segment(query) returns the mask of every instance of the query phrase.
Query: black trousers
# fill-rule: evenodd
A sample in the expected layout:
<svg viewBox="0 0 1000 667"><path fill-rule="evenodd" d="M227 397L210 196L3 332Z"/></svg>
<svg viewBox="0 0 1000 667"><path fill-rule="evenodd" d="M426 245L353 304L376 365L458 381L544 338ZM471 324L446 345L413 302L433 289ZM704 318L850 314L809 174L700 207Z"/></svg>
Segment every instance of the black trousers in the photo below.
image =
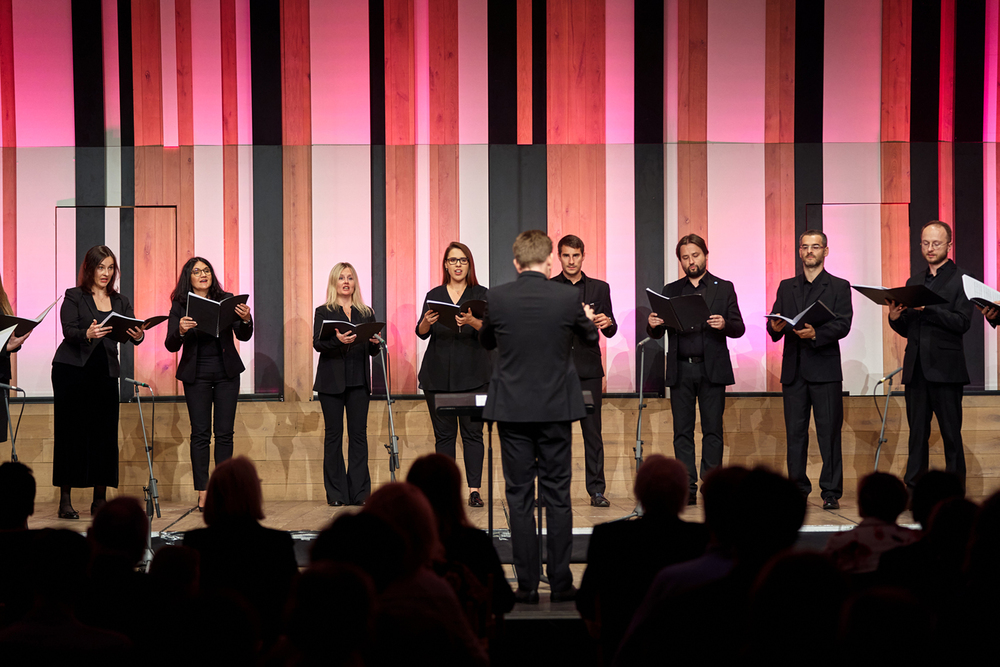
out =
<svg viewBox="0 0 1000 667"><path fill-rule="evenodd" d="M929 467L929 444L932 414L936 415L944 446L946 471L955 473L965 484L966 468L961 430L963 416L962 405L964 389L961 383L943 383L926 381L918 358L910 381L905 386L906 411L909 428L908 459L904 479L907 486L912 488Z"/></svg>
<svg viewBox="0 0 1000 667"><path fill-rule="evenodd" d="M318 393L324 416L325 426L324 451L324 484L328 504L338 501L353 505L359 504L367 499L372 489L368 463L367 420L370 398L366 386L349 387L341 394ZM343 436L345 407L347 416L348 444L348 456L346 469L343 454Z"/></svg>
<svg viewBox="0 0 1000 667"><path fill-rule="evenodd" d="M788 476L807 497L813 488L806 472L809 442L810 409L815 417L818 444L823 463L819 483L823 499L839 499L843 492L842 436L843 412L842 382L815 383L806 381L797 375L793 383L782 386L787 452Z"/></svg>
<svg viewBox="0 0 1000 667"><path fill-rule="evenodd" d="M215 452L214 459L216 465L231 458L233 454L233 440L235 419L240 383L239 375L232 378L212 379L198 379L193 382L184 382L185 399L191 423L190 451L195 490L207 490L211 436L214 430L215 442ZM213 421L213 407L215 412Z"/></svg>
<svg viewBox="0 0 1000 667"><path fill-rule="evenodd" d="M671 387L670 399L674 432L673 442L675 457L684 464L688 471L690 494L696 494L698 474L695 463L695 449L694 434L696 419L696 400L700 410L702 437L702 456L700 472L703 481L709 470L721 466L723 458L723 417L725 406L725 385L713 383L706 376L704 362L694 364L681 360L678 365L678 376L676 384Z"/></svg>
<svg viewBox="0 0 1000 667"><path fill-rule="evenodd" d="M467 481L469 488L480 488L482 484L482 477L484 454L483 421L475 422L469 417L442 416L437 413L435 403L435 396L444 392L425 391L425 399L430 415L435 437L435 452L456 459L456 441L460 430L461 432L463 453ZM467 391L479 393L485 393L489 385Z"/></svg>
<svg viewBox="0 0 1000 667"><path fill-rule="evenodd" d="M594 413L588 415L580 421L584 444L586 480L586 488L589 496L593 496L598 493L604 494L606 487L604 468L604 449L602 433L602 420L601 415L603 378L580 378L581 390L590 390L594 401Z"/></svg>
<svg viewBox="0 0 1000 667"><path fill-rule="evenodd" d="M562 592L572 585L570 562L572 542L572 518L570 502L570 488L572 469L571 422L498 422L503 469L506 486L506 498L509 505L514 564L520 589L536 590L540 579L539 549L533 503L535 495L534 483L537 475L540 494L544 501L547 525L547 573L552 591Z"/></svg>

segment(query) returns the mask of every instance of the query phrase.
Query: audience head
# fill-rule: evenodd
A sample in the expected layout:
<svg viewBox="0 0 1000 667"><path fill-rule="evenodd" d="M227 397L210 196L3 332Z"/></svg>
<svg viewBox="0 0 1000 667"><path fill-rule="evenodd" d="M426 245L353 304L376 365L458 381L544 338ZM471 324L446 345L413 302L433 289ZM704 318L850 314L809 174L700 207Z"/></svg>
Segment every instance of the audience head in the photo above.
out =
<svg viewBox="0 0 1000 667"><path fill-rule="evenodd" d="M148 519L140 502L135 497L121 496L110 500L98 511L88 532L88 538L92 543L95 556L100 555L114 558L128 563L130 567L137 564L145 552L148 535Z"/></svg>
<svg viewBox="0 0 1000 667"><path fill-rule="evenodd" d="M937 504L949 498L961 498L965 495L963 483L960 478L953 473L939 470L931 470L926 473L917 481L913 491L911 506L914 520L920 524L925 530L929 527L929 517Z"/></svg>
<svg viewBox="0 0 1000 667"><path fill-rule="evenodd" d="M742 505L756 508L756 520L739 522L735 532L736 542L735 546L737 561L752 566L760 567L774 555L794 545L805 517L806 501L794 483L782 476L763 467L757 467L750 471L739 486L738 492Z"/></svg>
<svg viewBox="0 0 1000 667"><path fill-rule="evenodd" d="M982 504L977 513L969 540L966 566L971 584L991 596L1000 592L1000 544L1000 490L991 496Z"/></svg>
<svg viewBox="0 0 1000 667"><path fill-rule="evenodd" d="M936 644L936 630L933 616L925 606L920 604L911 592L898 588L873 588L860 592L846 602L842 613L840 641L844 662L857 660L859 656L864 656L864 662L871 664L938 664L936 660L931 660L932 652ZM919 637L921 641L891 641L898 637Z"/></svg>
<svg viewBox="0 0 1000 667"><path fill-rule="evenodd" d="M36 491L36 483L30 467L18 462L7 462L0 465L0 530L19 530L27 528L27 518L33 514Z"/></svg>
<svg viewBox="0 0 1000 667"><path fill-rule="evenodd" d="M976 504L964 498L950 498L938 504L932 512L924 538L934 555L936 562L943 568L956 572L964 566L967 546L970 540L978 509Z"/></svg>
<svg viewBox="0 0 1000 667"><path fill-rule="evenodd" d="M644 460L636 475L634 490L637 500L648 515L659 516L677 516L685 508L688 498L688 474L685 466L676 459L653 453Z"/></svg>
<svg viewBox="0 0 1000 667"><path fill-rule="evenodd" d="M864 518L876 518L889 523L895 523L899 515L905 510L908 498L905 486L901 480L892 474L880 472L873 472L861 478L858 484L858 499L860 516Z"/></svg>
<svg viewBox="0 0 1000 667"><path fill-rule="evenodd" d="M239 456L227 460L217 465L209 480L204 510L204 521L208 526L258 521L264 518L261 482L253 462L245 456Z"/></svg>
<svg viewBox="0 0 1000 667"><path fill-rule="evenodd" d="M739 487L750 471L742 466L718 467L709 472L704 481L701 491L704 505L705 523L711 532L714 540L718 546L726 550L731 549L734 543L737 528L745 519L745 514L742 510L739 501Z"/></svg>
<svg viewBox="0 0 1000 667"><path fill-rule="evenodd" d="M441 454L434 453L420 457L413 462L405 480L419 489L429 502L437 519L439 535L443 540L457 528L467 523L462 494L462 482L460 470L452 458Z"/></svg>
<svg viewBox="0 0 1000 667"><path fill-rule="evenodd" d="M356 514L342 513L324 530L319 534L311 550L311 561L314 565L321 562L333 562L354 565L369 575L379 593L391 583L404 575L404 562L407 545L402 535L383 519L370 513L362 512Z"/></svg>
<svg viewBox="0 0 1000 667"><path fill-rule="evenodd" d="M196 597L200 584L200 553L195 549L183 546L169 545L160 548L155 554L150 565L149 575L159 590L169 595L190 599Z"/></svg>
<svg viewBox="0 0 1000 667"><path fill-rule="evenodd" d="M384 485L369 497L362 513L370 513L384 520L402 536L407 546L405 566L408 572L415 572L420 566L429 566L432 561L443 556L443 548L440 543L437 528L437 522L430 504L422 492L414 485L403 482L395 482Z"/></svg>

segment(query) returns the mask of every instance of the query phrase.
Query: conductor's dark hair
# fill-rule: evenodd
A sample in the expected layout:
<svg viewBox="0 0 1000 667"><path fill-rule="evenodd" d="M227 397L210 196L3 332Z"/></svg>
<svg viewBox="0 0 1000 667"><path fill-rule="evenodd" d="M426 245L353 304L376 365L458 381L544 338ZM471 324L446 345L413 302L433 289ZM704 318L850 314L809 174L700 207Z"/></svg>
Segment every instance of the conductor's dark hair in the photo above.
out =
<svg viewBox="0 0 1000 667"><path fill-rule="evenodd" d="M952 240L952 230L949 224L943 221L939 220L933 220L924 224L921 229L921 236L925 229L931 226L939 226L945 231L947 239L947 243L951 244Z"/></svg>
<svg viewBox="0 0 1000 667"><path fill-rule="evenodd" d="M678 242L675 249L675 253L679 261L681 257L681 249L683 245L693 244L700 248L704 255L708 255L709 253L705 239L696 234L689 234L682 237Z"/></svg>
<svg viewBox="0 0 1000 667"><path fill-rule="evenodd" d="M442 261L443 273L442 285L447 285L450 281L450 279L447 262L448 256L452 249L457 249L464 253L468 261L467 286L475 286L479 285L476 275L475 265L473 255L467 245L457 241L452 241L446 248L444 252Z"/></svg>
<svg viewBox="0 0 1000 667"><path fill-rule="evenodd" d="M822 239L823 245L825 248L828 244L828 240L827 236L823 231L815 229L810 229L803 232L799 237L799 245L803 244L802 243L802 239L806 236L820 236Z"/></svg>
<svg viewBox="0 0 1000 667"><path fill-rule="evenodd" d="M171 294L171 301L178 301L183 303L186 299L189 292L193 291L191 284L191 273L198 262L204 263L208 268L211 274L211 281L208 292L208 298L218 301L222 299L225 292L211 263L205 258L198 256L194 256L189 259L181 269L177 284Z"/></svg>
<svg viewBox="0 0 1000 667"><path fill-rule="evenodd" d="M90 248L85 255L78 274L78 287L87 293L92 294L95 274L98 266L108 257L112 259L114 267L114 271L106 289L109 295L116 293L115 285L119 279L120 271L116 257L110 248L104 245L99 245Z"/></svg>
<svg viewBox="0 0 1000 667"><path fill-rule="evenodd" d="M557 249L560 254L563 246L578 250L583 254L585 254L585 246L583 241L577 235L564 235L559 241L557 245Z"/></svg>

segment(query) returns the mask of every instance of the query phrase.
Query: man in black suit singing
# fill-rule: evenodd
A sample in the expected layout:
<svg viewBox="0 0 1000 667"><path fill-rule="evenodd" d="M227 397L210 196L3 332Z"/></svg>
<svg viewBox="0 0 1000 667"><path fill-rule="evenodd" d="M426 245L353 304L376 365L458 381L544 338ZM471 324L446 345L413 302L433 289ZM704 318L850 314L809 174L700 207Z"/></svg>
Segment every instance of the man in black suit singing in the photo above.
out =
<svg viewBox="0 0 1000 667"><path fill-rule="evenodd" d="M809 438L810 409L815 417L818 444L823 462L819 481L824 510L838 509L843 490L842 442L843 407L842 386L843 377L839 341L850 332L853 314L849 282L825 272L824 264L829 252L827 237L822 231L809 230L800 235L798 248L803 270L800 275L781 281L771 313L793 317L819 300L837 317L817 327L807 324L795 329L782 320L769 320L768 333L775 342L784 337L780 380L782 387L786 440L788 476L807 497L813 487L806 473Z"/></svg>
<svg viewBox="0 0 1000 667"><path fill-rule="evenodd" d="M929 466L928 446L932 413L936 415L944 444L946 470L959 476L964 484L966 469L961 431L964 386L970 382L963 346L963 337L971 325L972 305L965 294L962 277L963 273L948 256L952 241L951 227L942 221L930 221L921 230L921 251L928 264L927 270L916 273L907 280L907 285L924 285L946 300L946 304L907 309L901 304L890 302L889 325L898 334L907 338L903 366L903 376L909 432L907 468L903 479L911 490Z"/></svg>
<svg viewBox="0 0 1000 667"><path fill-rule="evenodd" d="M580 383L571 355L574 335L585 345L596 345L599 338L592 309L580 303L578 290L547 280L551 270L552 242L544 232L533 230L520 233L513 246L514 265L520 275L515 281L490 289L489 306L479 336L484 347L499 350L483 418L497 422L502 446L502 460L511 525L514 563L518 580L517 600L537 604L540 563L532 500L536 473L547 516L547 572L554 602L572 600L576 594L569 566L572 542L572 519L570 503L571 461L571 423L586 416Z"/></svg>
<svg viewBox="0 0 1000 667"><path fill-rule="evenodd" d="M725 405L725 387L735 383L733 370L726 339L742 337L745 329L733 284L707 272L708 249L705 240L697 234L689 234L678 240L676 254L686 276L663 287L662 294L670 298L692 294L702 294L712 314L699 331L681 332L667 329L657 313L649 313L647 334L659 340L667 331L667 343L665 383L671 390L671 407L673 420L675 457L687 467L689 484L688 505L696 504L698 472L695 465L694 426L696 400L700 408L702 431L702 458L700 472L703 480L710 470L721 465L723 457L723 416Z"/></svg>
<svg viewBox="0 0 1000 667"><path fill-rule="evenodd" d="M586 489L591 498L591 506L605 508L611 505L605 495L604 454L601 413L604 370L599 346L585 345L574 336L572 356L583 390L591 390L595 411L581 420L581 427L584 443L586 479ZM550 280L575 286L579 292L579 301L591 307L595 314L593 322L606 338L611 338L617 333L618 325L614 320L609 285L605 282L588 276L581 271L585 257L585 249L583 241L575 235L565 235L557 245L562 272Z"/></svg>

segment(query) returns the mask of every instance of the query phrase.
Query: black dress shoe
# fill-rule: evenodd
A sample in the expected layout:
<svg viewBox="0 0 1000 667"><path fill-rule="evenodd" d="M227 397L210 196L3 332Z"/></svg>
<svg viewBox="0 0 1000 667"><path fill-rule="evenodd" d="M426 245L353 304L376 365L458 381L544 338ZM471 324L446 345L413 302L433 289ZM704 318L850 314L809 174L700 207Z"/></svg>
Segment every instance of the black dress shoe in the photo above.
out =
<svg viewBox="0 0 1000 667"><path fill-rule="evenodd" d="M840 505L838 499L834 498L826 498L823 504L822 509L827 510L835 510L840 509Z"/></svg>
<svg viewBox="0 0 1000 667"><path fill-rule="evenodd" d="M539 604L539 595L537 590L531 590L519 588L515 592L515 598L516 602L524 604Z"/></svg>
<svg viewBox="0 0 1000 667"><path fill-rule="evenodd" d="M470 493L468 501L468 506L475 508L480 508L484 507L484 503L479 492L475 491Z"/></svg>
<svg viewBox="0 0 1000 667"><path fill-rule="evenodd" d="M571 585L569 588L562 591L552 591L550 595L550 601L553 603L570 602L575 600L577 593L577 588Z"/></svg>
<svg viewBox="0 0 1000 667"><path fill-rule="evenodd" d="M346 504L342 501L338 500L334 501L328 501L328 505L332 507L342 507Z"/></svg>
<svg viewBox="0 0 1000 667"><path fill-rule="evenodd" d="M79 514L76 510L71 507L67 508L60 508L58 512L58 518L62 519L79 520Z"/></svg>
<svg viewBox="0 0 1000 667"><path fill-rule="evenodd" d="M610 507L610 503L608 499L601 493L596 493L591 499L591 504L593 507L606 508Z"/></svg>

